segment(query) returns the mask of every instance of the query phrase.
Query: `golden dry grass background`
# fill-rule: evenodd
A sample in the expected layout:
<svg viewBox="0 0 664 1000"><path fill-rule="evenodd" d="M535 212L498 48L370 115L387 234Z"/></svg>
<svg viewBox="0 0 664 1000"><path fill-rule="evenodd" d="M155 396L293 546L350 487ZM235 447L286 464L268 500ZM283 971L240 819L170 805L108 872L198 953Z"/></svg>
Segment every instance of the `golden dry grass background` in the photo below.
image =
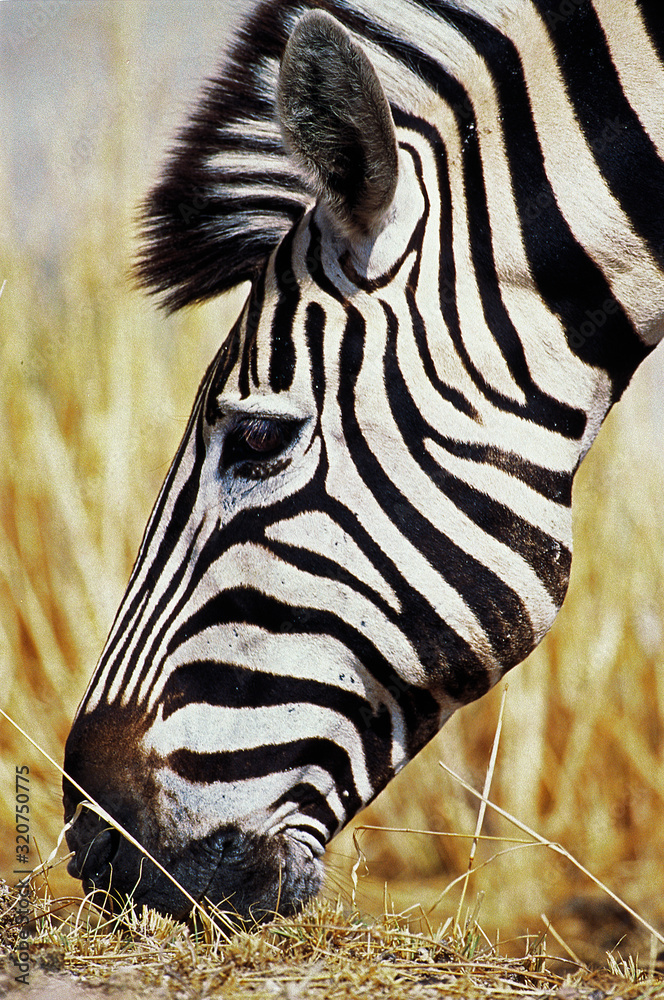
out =
<svg viewBox="0 0 664 1000"><path fill-rule="evenodd" d="M128 286L125 275L134 247L133 212L147 185L141 143L146 118L169 101L161 89L148 106L126 87L126 67L142 58L127 24L146 5L102 4L97 15L110 51L105 87L109 122L85 148L85 186L70 147L54 151L43 177L55 217L70 205L78 223L46 263L17 229L14 182L9 163L0 163L1 268L0 327L0 705L59 762L70 723L119 602L148 514L187 419L198 381L238 309L238 297L166 319ZM576 489L575 558L569 597L554 630L534 655L510 675L504 728L492 790L494 801L567 849L661 929L664 925L664 638L664 567L663 464L649 457L649 447L664 450L661 432L633 422L634 404L611 416L579 476ZM433 925L455 912L460 890L443 890L468 865L467 839L404 833L403 829L473 833L478 805L437 764L441 759L481 789L494 736L500 690L460 714L355 823L402 829L398 832L363 831L357 834L367 862L357 870L359 907L380 913L387 898L398 910L417 904ZM493 860L472 877L469 902L483 892L483 924L504 937L521 930L542 931L541 912L595 958L627 933L625 947L645 948L643 935L570 866L545 848L528 846ZM0 873L12 878L14 843L13 786L16 765L30 766L32 833L42 853L49 854L61 827L60 776L16 731L0 719ZM328 894L350 896L356 852L351 828L330 845ZM50 877L55 888L70 892L78 887L61 869ZM515 836L506 824L487 815L485 833ZM479 865L501 847L481 845Z"/></svg>

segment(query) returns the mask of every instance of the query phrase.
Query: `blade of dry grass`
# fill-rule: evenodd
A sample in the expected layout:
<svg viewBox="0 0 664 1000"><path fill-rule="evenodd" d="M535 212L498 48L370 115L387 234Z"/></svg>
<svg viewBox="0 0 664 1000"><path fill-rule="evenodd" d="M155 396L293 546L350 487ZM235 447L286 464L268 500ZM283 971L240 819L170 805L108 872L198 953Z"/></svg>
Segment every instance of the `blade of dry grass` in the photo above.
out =
<svg viewBox="0 0 664 1000"><path fill-rule="evenodd" d="M456 925L460 925L462 908L465 901L468 883L473 866L486 811L490 791L496 764L497 755L502 729L506 698L508 689L506 684L503 691L499 715L493 742L478 814L474 837L471 845L467 870L463 885L456 916Z"/></svg>
<svg viewBox="0 0 664 1000"><path fill-rule="evenodd" d="M549 848L562 856L627 912L633 919L639 923L654 937L664 945L664 936L583 865L568 851L560 844L552 842L541 836L508 812L488 800L487 806L522 831L532 837L534 841L541 845ZM483 796L459 775L442 762L439 762L441 767L470 793L481 801Z"/></svg>

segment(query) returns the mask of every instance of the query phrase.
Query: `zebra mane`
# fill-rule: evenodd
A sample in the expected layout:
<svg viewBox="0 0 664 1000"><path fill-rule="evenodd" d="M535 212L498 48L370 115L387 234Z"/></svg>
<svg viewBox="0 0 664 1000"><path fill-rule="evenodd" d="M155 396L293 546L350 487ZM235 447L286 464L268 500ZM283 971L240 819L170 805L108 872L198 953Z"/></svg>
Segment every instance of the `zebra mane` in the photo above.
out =
<svg viewBox="0 0 664 1000"><path fill-rule="evenodd" d="M176 140L160 179L141 209L142 246L133 268L138 285L162 297L162 305L171 312L191 303L203 301L252 277L314 199L303 173L286 152L277 119L276 102L279 63L289 36L299 16L313 5L269 0L260 4L246 22L220 73L209 81L194 112Z"/></svg>
<svg viewBox="0 0 664 1000"><path fill-rule="evenodd" d="M277 98L280 64L288 41L302 15L314 8L331 14L362 40L378 72L392 108L415 108L432 97L411 62L412 50L402 31L415 18L442 17L458 0L369 0L261 0L242 28L219 74L208 82L194 111L170 153L160 180L143 205L141 214L142 246L133 269L138 285L162 297L162 305L169 311L206 300L256 275L272 251L315 200L315 182L286 150L277 113Z"/></svg>

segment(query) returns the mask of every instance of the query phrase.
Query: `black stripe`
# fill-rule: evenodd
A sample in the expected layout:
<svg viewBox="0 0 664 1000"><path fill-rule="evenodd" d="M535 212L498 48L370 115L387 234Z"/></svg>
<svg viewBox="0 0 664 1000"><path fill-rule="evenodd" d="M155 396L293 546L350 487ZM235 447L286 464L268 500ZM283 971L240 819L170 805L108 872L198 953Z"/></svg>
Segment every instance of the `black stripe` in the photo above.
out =
<svg viewBox="0 0 664 1000"><path fill-rule="evenodd" d="M207 785L220 781L229 783L269 776L281 771L290 771L306 773L313 767L319 767L330 775L340 797L346 804L350 816L358 811L363 804L354 782L349 757L342 748L329 739L308 738L281 744L259 747L255 749L209 753L200 753L187 749L180 749L168 755L165 763L179 776L192 783Z"/></svg>
<svg viewBox="0 0 664 1000"><path fill-rule="evenodd" d="M647 243L660 265L664 267L664 167L650 138L626 98L606 43L606 39L598 18L590 3L575 4L572 12L556 24L550 34L565 81L567 92L594 156L613 193L630 219L635 230ZM557 0L535 0L535 6L545 20L559 5Z"/></svg>
<svg viewBox="0 0 664 1000"><path fill-rule="evenodd" d="M551 470L525 460L522 456L512 452L506 452L496 446L473 443L446 437L433 428L427 428L427 434L442 448L460 459L493 466L516 478L547 499L567 507L571 507L573 473Z"/></svg>
<svg viewBox="0 0 664 1000"><path fill-rule="evenodd" d="M256 358L255 354L258 330L265 303L266 270L264 268L258 276L253 285L246 307L244 316L245 330L238 382L241 398L245 399L249 397L251 391L249 382L250 368L253 376L252 380L253 384L257 384Z"/></svg>
<svg viewBox="0 0 664 1000"><path fill-rule="evenodd" d="M662 6L661 0L635 0L645 24L647 32L652 42L658 53L661 62L664 63L664 10Z"/></svg>
<svg viewBox="0 0 664 1000"><path fill-rule="evenodd" d="M319 423L323 408L326 382L323 347L326 318L325 311L318 303L312 302L307 305L305 324L305 334L308 350L312 388L317 412L319 416Z"/></svg>
<svg viewBox="0 0 664 1000"><path fill-rule="evenodd" d="M270 387L276 393L288 390L291 386L295 373L296 355L293 334L294 319L301 298L299 286L292 264L293 239L295 234L295 229L284 238L275 255L274 268L278 291L278 299L273 318L271 332L271 347L269 377Z"/></svg>
<svg viewBox="0 0 664 1000"><path fill-rule="evenodd" d="M286 675L266 673L252 668L209 660L192 662L171 672L160 699L164 720L174 713L192 703L246 710L249 714L255 708L292 704L315 705L342 714L357 731L370 780L374 788L383 787L393 773L391 762L392 737L391 716L385 703L374 710L365 698L343 689L309 678L297 678ZM291 730L283 735L292 738L297 733ZM251 714L247 724L251 726Z"/></svg>
<svg viewBox="0 0 664 1000"><path fill-rule="evenodd" d="M239 353L242 340L243 312L236 321L213 362L210 368L210 385L205 404L205 420L208 425L214 424L220 417L218 398L222 393L239 357Z"/></svg>
<svg viewBox="0 0 664 1000"><path fill-rule="evenodd" d="M304 536L299 544L293 545L271 541L268 546L277 558L296 567L312 576L334 581L338 585L347 587L373 603L388 619L396 617L385 598L368 584L364 583L341 565L333 560L307 548L307 540Z"/></svg>
<svg viewBox="0 0 664 1000"><path fill-rule="evenodd" d="M346 300L340 291L329 278L322 263L322 234L312 214L308 222L310 238L305 261L308 271L313 281L324 291L345 308Z"/></svg>
<svg viewBox="0 0 664 1000"><path fill-rule="evenodd" d="M398 325L395 315L387 304L383 302L388 324L388 348L385 355L385 382L391 413L402 435L404 448L436 487L453 502L458 509L483 530L522 556L538 575L555 601L560 606L567 588L571 566L571 552L539 528L517 516L509 507L466 483L439 466L426 449L425 442L428 437L437 442L441 436L425 422L408 390L397 362L397 337ZM571 496L572 473L568 477L568 490Z"/></svg>
<svg viewBox="0 0 664 1000"><path fill-rule="evenodd" d="M463 597L482 625L500 662L507 668L525 657L535 643L527 612L519 596L495 574L439 532L434 532L430 523L390 481L365 441L355 413L355 389L364 353L365 324L362 316L351 307L341 350L340 368L345 374L347 383L338 391L344 434L353 461L364 483L404 537L421 552L441 576ZM459 684L461 675L471 675L475 684L486 683L486 669L469 646L442 619L438 618L438 634L425 636L425 647L419 655L430 669L440 669L440 661L434 652L437 646L442 650L446 670L444 683L449 692L451 684ZM427 657L426 645L434 646Z"/></svg>
<svg viewBox="0 0 664 1000"><path fill-rule="evenodd" d="M275 813L284 805L288 803L295 803L303 814L319 821L329 833L327 839L314 825L308 826L300 820L297 825L297 829L305 830L320 842L323 849L328 841L343 824L337 817L325 798L316 787L302 781L286 792L273 803L272 809Z"/></svg>

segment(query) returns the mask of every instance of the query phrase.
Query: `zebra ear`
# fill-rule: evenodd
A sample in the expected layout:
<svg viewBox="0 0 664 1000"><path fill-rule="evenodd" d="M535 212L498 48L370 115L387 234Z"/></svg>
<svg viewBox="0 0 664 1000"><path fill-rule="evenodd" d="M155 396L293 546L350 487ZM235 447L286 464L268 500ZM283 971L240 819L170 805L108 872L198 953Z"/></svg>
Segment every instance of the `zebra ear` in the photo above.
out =
<svg viewBox="0 0 664 1000"><path fill-rule="evenodd" d="M300 18L289 40L282 59L278 91L278 107L284 140L295 157L312 177L317 195L326 204L343 228L353 233L368 234L379 229L394 198L398 172L397 145L394 124L388 102L377 74L367 56L338 21L322 11L310 11Z"/></svg>

